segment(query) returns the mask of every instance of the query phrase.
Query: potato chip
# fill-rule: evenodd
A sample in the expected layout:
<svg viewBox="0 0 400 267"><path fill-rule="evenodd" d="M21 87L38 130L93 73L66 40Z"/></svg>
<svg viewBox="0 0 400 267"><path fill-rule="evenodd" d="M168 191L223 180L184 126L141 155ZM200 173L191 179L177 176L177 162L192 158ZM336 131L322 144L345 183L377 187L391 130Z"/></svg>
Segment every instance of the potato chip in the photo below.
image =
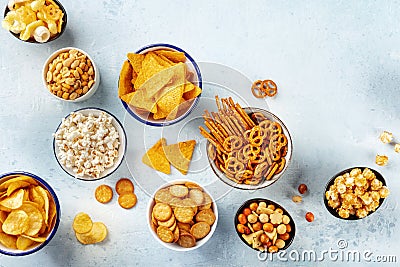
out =
<svg viewBox="0 0 400 267"><path fill-rule="evenodd" d="M157 141L157 143L150 148L142 158L142 162L150 167L154 169L162 172L166 174L170 174L170 164L166 157L164 153L163 146L167 145L166 144L166 140L165 138L161 138L161 139Z"/></svg>
<svg viewBox="0 0 400 267"><path fill-rule="evenodd" d="M196 144L196 140L188 140L190 141L180 142L178 144L168 145L163 147L164 149L165 155L169 162L183 174L186 175L188 171L192 156Z"/></svg>
<svg viewBox="0 0 400 267"><path fill-rule="evenodd" d="M76 237L80 243L85 244L93 244L101 242L107 237L107 227L101 222L94 222L93 225L92 229L87 233L76 233Z"/></svg>
<svg viewBox="0 0 400 267"><path fill-rule="evenodd" d="M118 202L121 207L127 209L129 209L135 206L137 202L137 196L132 192L128 193L125 193L120 195L118 199Z"/></svg>
<svg viewBox="0 0 400 267"><path fill-rule="evenodd" d="M0 184L0 191L4 191L3 190L8 188L10 184L15 182L20 181L27 182L33 185L38 185L38 184L33 178L23 175L19 175L14 177L12 176L9 177L13 177L4 182Z"/></svg>
<svg viewBox="0 0 400 267"><path fill-rule="evenodd" d="M48 224L49 212L49 198L45 189L44 189L40 186L36 186L36 189L43 199L44 201L44 212L45 210L44 218L46 226Z"/></svg>
<svg viewBox="0 0 400 267"><path fill-rule="evenodd" d="M117 193L120 195L126 193L133 193L134 191L134 186L131 180L127 178L121 178L116 184L115 188Z"/></svg>
<svg viewBox="0 0 400 267"><path fill-rule="evenodd" d="M16 241L16 245L17 249L21 250L25 250L32 246L32 245L36 242L32 240L23 236L18 236L17 240Z"/></svg>
<svg viewBox="0 0 400 267"><path fill-rule="evenodd" d="M25 203L17 210L21 210L23 211L28 215L29 221L28 226L29 224L28 229L24 231L24 234L31 236L34 236L39 233L39 232L42 227L44 221L41 213L37 207L27 202L23 202Z"/></svg>
<svg viewBox="0 0 400 267"><path fill-rule="evenodd" d="M173 62L177 63L182 62L183 64L186 60L186 57L184 53L183 52L179 52L168 50L156 50L155 53L161 56L161 55L164 56Z"/></svg>
<svg viewBox="0 0 400 267"><path fill-rule="evenodd" d="M45 204L45 202L42 196L35 187L30 187L29 190L30 194L29 196L31 201L37 203L39 207L39 208L43 208Z"/></svg>
<svg viewBox="0 0 400 267"><path fill-rule="evenodd" d="M21 236L29 239L39 243L42 243L46 241L47 237L42 236L40 237L34 237L22 234Z"/></svg>
<svg viewBox="0 0 400 267"><path fill-rule="evenodd" d="M49 213L48 226L48 230L49 232L53 229L56 222L57 214L56 206L54 202L55 201L50 201L49 204Z"/></svg>
<svg viewBox="0 0 400 267"><path fill-rule="evenodd" d="M107 185L103 184L99 186L98 186L95 191L95 197L97 201L104 204L110 202L113 197L113 192L111 187Z"/></svg>
<svg viewBox="0 0 400 267"><path fill-rule="evenodd" d="M29 182L23 181L16 181L9 184L6 195L9 196L15 191L18 189L27 187L31 184Z"/></svg>
<svg viewBox="0 0 400 267"><path fill-rule="evenodd" d="M124 95L128 94L134 91L133 85L131 82L131 81L133 77L132 72L133 74L133 69L131 65L127 59L126 61L124 61L120 74L119 79L119 85L118 96L120 97Z"/></svg>
<svg viewBox="0 0 400 267"><path fill-rule="evenodd" d="M9 235L5 233L1 233L0 231L0 243L4 245L5 247L13 249L17 249L16 243L17 239L17 237L12 235Z"/></svg>
<svg viewBox="0 0 400 267"><path fill-rule="evenodd" d="M0 201L0 206L2 206L9 209L15 209L19 208L22 204L24 200L24 196L25 192L24 189L19 189L19 190L14 192L8 197Z"/></svg>
<svg viewBox="0 0 400 267"><path fill-rule="evenodd" d="M4 223L4 222L8 215L8 212L0 210L0 222L3 223Z"/></svg>
<svg viewBox="0 0 400 267"><path fill-rule="evenodd" d="M2 226L2 230L7 234L12 235L19 235L25 232L29 227L29 219L28 215L25 211L19 210L15 210L10 213L7 217Z"/></svg>
<svg viewBox="0 0 400 267"><path fill-rule="evenodd" d="M75 217L73 221L73 225L72 226L75 232L80 234L87 233L92 229L93 225L93 223L89 215L83 212L79 212Z"/></svg>

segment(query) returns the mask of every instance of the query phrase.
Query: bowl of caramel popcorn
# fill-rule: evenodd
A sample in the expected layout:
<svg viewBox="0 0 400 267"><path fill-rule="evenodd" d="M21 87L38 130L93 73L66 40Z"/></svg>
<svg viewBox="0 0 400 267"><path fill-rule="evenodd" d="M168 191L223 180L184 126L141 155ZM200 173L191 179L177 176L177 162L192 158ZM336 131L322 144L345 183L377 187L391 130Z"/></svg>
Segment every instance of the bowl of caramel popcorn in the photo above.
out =
<svg viewBox="0 0 400 267"><path fill-rule="evenodd" d="M375 212L382 204L384 200L390 193L383 176L377 171L367 167L352 167L340 172L331 178L327 184L324 196L324 203L328 211L335 217L346 220L356 220L364 218Z"/></svg>

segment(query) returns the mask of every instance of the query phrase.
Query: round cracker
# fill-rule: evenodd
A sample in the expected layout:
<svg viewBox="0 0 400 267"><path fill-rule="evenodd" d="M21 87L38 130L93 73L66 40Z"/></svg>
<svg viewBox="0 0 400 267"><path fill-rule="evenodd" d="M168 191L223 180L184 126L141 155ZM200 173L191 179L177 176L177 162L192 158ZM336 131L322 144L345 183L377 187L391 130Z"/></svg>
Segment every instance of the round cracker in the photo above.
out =
<svg viewBox="0 0 400 267"><path fill-rule="evenodd" d="M172 243L174 239L174 235L172 231L168 228L164 226L159 226L157 229L157 236L164 242L168 243Z"/></svg>
<svg viewBox="0 0 400 267"><path fill-rule="evenodd" d="M176 243L179 239L180 235L180 231L179 227L176 227L173 233L174 234L174 238L173 242Z"/></svg>
<svg viewBox="0 0 400 267"><path fill-rule="evenodd" d="M80 243L84 244L93 244L101 242L106 238L107 234L107 229L103 222L94 222L93 225L92 229L87 233L83 233L83 234L76 233L76 237Z"/></svg>
<svg viewBox="0 0 400 267"><path fill-rule="evenodd" d="M197 213L196 217L196 221L199 222L205 222L211 226L212 225L213 225L216 219L215 215L211 209L205 209L207 210L202 210L198 213Z"/></svg>
<svg viewBox="0 0 400 267"><path fill-rule="evenodd" d="M122 178L116 183L115 187L116 191L119 195L126 193L133 193L134 191L134 186L131 180L127 178Z"/></svg>
<svg viewBox="0 0 400 267"><path fill-rule="evenodd" d="M206 193L203 192L203 195L204 199L202 204L199 208L199 210L211 209L212 204L212 200L210 196Z"/></svg>
<svg viewBox="0 0 400 267"><path fill-rule="evenodd" d="M196 240L194 236L193 236L189 233L181 233L179 238L178 240L178 244L182 247L187 248L194 247L196 244Z"/></svg>
<svg viewBox="0 0 400 267"><path fill-rule="evenodd" d="M188 207L176 207L174 211L174 213L176 218L179 222L188 223L193 220L193 217L195 214L192 208Z"/></svg>
<svg viewBox="0 0 400 267"><path fill-rule="evenodd" d="M198 184L191 182L185 182L185 186L189 188L190 189L196 189L194 188L198 189L202 190L202 189Z"/></svg>
<svg viewBox="0 0 400 267"><path fill-rule="evenodd" d="M83 212L79 212L75 217L73 221L73 228L76 233L80 233L80 234L89 232L92 228L93 227L93 223L89 215Z"/></svg>
<svg viewBox="0 0 400 267"><path fill-rule="evenodd" d="M180 197L178 198L185 197L189 192L189 191L187 187L183 185L173 185L169 187L169 190L170 194L176 197Z"/></svg>
<svg viewBox="0 0 400 267"><path fill-rule="evenodd" d="M118 199L118 202L121 207L127 209L129 209L135 206L137 202L137 196L133 193L124 193L126 194L121 194Z"/></svg>
<svg viewBox="0 0 400 267"><path fill-rule="evenodd" d="M191 227L190 233L197 239L201 239L203 238L210 232L211 228L209 224L205 222L199 222L195 224Z"/></svg>
<svg viewBox="0 0 400 267"><path fill-rule="evenodd" d="M197 205L202 205L204 198L203 192L201 190L197 189L193 189L191 190L190 190L189 194L189 198L193 200Z"/></svg>
<svg viewBox="0 0 400 267"><path fill-rule="evenodd" d="M198 208L198 206L193 199L190 198L186 198L181 201L181 205L184 207L188 207L192 208L195 214L197 214Z"/></svg>
<svg viewBox="0 0 400 267"><path fill-rule="evenodd" d="M181 231L185 231L189 233L191 228L191 225L188 223L177 222L177 228L181 229L179 230Z"/></svg>
<svg viewBox="0 0 400 267"><path fill-rule="evenodd" d="M170 227L174 225L175 221L176 223L175 216L173 215L166 221L159 221L156 223L160 226Z"/></svg>
<svg viewBox="0 0 400 267"><path fill-rule="evenodd" d="M172 215L172 211L171 207L167 204L163 203L158 203L153 207L153 211L154 217L157 221L167 221Z"/></svg>
<svg viewBox="0 0 400 267"><path fill-rule="evenodd" d="M169 227L168 228L172 231L174 231L177 227L177 222L175 221L173 225Z"/></svg>
<svg viewBox="0 0 400 267"><path fill-rule="evenodd" d="M98 186L95 191L95 197L97 201L104 204L110 202L113 197L113 191L111 187L107 185L103 184L99 186Z"/></svg>
<svg viewBox="0 0 400 267"><path fill-rule="evenodd" d="M157 191L154 198L156 203L162 202L160 203L170 203L171 199L175 198L170 194L170 193L168 188L164 188Z"/></svg>

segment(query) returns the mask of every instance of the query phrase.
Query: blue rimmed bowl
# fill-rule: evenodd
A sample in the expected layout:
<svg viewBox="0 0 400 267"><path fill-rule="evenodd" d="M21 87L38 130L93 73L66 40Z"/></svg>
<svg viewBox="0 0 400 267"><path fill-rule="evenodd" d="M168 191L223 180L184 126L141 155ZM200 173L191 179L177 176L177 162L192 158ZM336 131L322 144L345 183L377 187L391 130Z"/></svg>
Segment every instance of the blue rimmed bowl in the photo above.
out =
<svg viewBox="0 0 400 267"><path fill-rule="evenodd" d="M55 192L52 188L44 179L39 177L36 175L27 172L21 171L15 171L7 173L0 175L0 184L14 177L23 175L32 178L49 193L49 201L53 202L56 210L56 214L54 220L56 220L52 224L52 228L47 235L46 240L42 243L37 243L33 245L26 250L11 249L5 246L0 242L0 253L11 256L23 256L31 254L36 252L45 247L52 239L56 233L60 222L61 213L60 210L60 206L58 198Z"/></svg>
<svg viewBox="0 0 400 267"><path fill-rule="evenodd" d="M148 112L144 112L128 104L121 100L122 104L128 113L134 118L142 123L152 126L161 127L171 125L179 122L187 117L194 109L199 101L201 94L191 101L186 101L184 109L178 111L178 116L174 119L171 120L163 119L156 120L151 117ZM189 72L193 73L192 77L190 80L193 84L201 88L202 88L202 78L200 70L197 64L193 58L186 52L182 49L173 45L167 44L159 43L157 44L151 44L141 48L134 53L139 54L145 54L145 53L162 49L165 50L175 51L184 53L186 57L186 61L185 63Z"/></svg>

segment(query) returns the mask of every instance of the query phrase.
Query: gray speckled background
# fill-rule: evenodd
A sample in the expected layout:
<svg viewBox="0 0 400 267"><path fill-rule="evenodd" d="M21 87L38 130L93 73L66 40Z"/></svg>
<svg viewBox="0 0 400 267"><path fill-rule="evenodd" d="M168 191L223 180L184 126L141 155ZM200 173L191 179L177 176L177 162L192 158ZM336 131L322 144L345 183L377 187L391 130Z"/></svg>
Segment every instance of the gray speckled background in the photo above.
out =
<svg viewBox="0 0 400 267"><path fill-rule="evenodd" d="M61 38L49 44L35 45L20 42L4 30L0 30L0 173L17 170L29 171L43 177L53 186L61 201L62 218L58 232L48 246L33 255L18 258L0 255L0 266L122 266L126 265L217 266L276 266L297 264L303 266L342 265L346 262L331 260L326 254L324 261L283 262L275 258L273 262L259 260L256 253L241 243L234 230L233 215L244 200L254 197L267 197L283 205L293 215L297 228L297 235L288 252L314 250L319 255L326 250L373 252L369 265L376 266L376 255L395 255L400 262L398 221L399 213L397 197L400 192L400 154L396 154L392 147L378 142L378 136L382 130L392 131L400 142L400 67L400 1L246 1L124 1L120 0L100 1L68 1L63 1L68 14L67 30ZM199 62L215 62L240 71L249 81L270 78L278 83L279 94L267 103L270 109L284 120L293 136L294 148L293 160L285 175L271 187L256 191L231 190L218 200L219 220L216 231L206 245L192 252L180 253L166 250L150 235L146 222L147 193L137 185L138 205L131 210L121 210L115 199L105 206L95 201L93 192L96 186L105 183L112 185L122 176L132 177L126 163L105 180L94 182L82 182L67 176L57 164L52 151L52 134L62 117L76 109L89 106L103 107L124 121L126 113L116 96L117 83L120 67L127 53L148 44L158 42L174 44L186 50ZM359 165L369 166L382 172L392 193L376 213L362 220L352 222L339 220L330 215L323 206L322 194L327 180L342 169ZM102 79L98 92L88 101L77 104L66 104L49 96L42 84L41 71L44 61L55 50L67 46L75 46L86 51L93 57L101 72ZM109 236L103 244L82 247L75 238L70 224L78 211L87 211L96 221L102 221L109 227ZM295 204L290 200L299 183L306 183L310 190L302 204ZM386 153L389 157L389 166L379 167L374 164L375 153ZM316 215L313 223L305 222L304 215L306 211L311 211ZM339 250L338 240L346 240L347 248ZM140 140L131 138L129 145L132 150ZM242 95L248 94L247 88L240 88L237 92ZM140 173L133 173L137 182L143 181ZM213 88L205 85L205 89L212 96ZM364 259L358 265L369 264Z"/></svg>

